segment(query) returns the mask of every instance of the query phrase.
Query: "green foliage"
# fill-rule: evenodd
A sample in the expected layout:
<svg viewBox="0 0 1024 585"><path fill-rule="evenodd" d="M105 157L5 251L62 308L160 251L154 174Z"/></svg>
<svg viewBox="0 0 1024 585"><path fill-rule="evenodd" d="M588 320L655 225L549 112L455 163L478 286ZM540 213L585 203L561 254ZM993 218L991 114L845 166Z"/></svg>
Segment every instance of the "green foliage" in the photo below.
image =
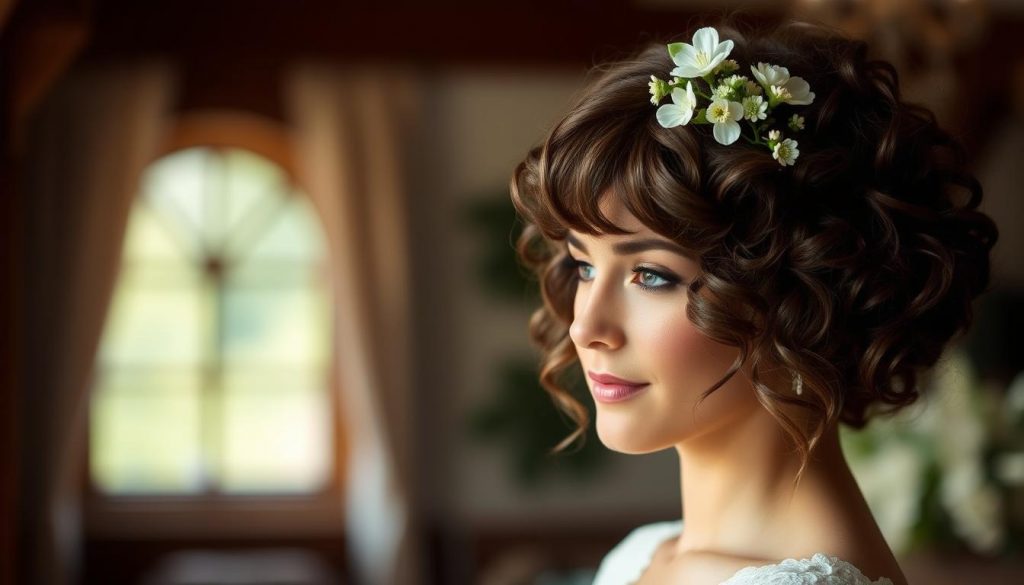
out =
<svg viewBox="0 0 1024 585"><path fill-rule="evenodd" d="M539 290L535 279L518 261L515 254L515 243L524 227L507 195L475 200L466 207L463 214L464 223L480 236L479 252L474 269L477 281L485 293L501 300L534 306L540 302Z"/></svg>

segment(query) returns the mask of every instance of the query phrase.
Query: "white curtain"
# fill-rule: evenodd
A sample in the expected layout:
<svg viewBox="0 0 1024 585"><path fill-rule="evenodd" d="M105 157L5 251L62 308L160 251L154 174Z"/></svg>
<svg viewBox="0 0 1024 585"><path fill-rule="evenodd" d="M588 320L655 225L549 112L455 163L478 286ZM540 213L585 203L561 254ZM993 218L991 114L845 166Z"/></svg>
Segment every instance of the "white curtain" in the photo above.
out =
<svg viewBox="0 0 1024 585"><path fill-rule="evenodd" d="M168 65L155 62L72 70L40 105L29 127L19 192L25 200L23 274L19 282L23 288L26 311L21 334L24 381L21 391L20 494L19 531L27 585L72 584L78 569L81 529L79 495L92 368L118 272L124 231L143 168L155 157L165 129L176 86L176 75Z"/></svg>
<svg viewBox="0 0 1024 585"><path fill-rule="evenodd" d="M345 493L346 537L356 577L362 585L414 585L420 581L419 552L412 495L410 391L411 332L407 226L402 146L417 101L408 76L401 72L340 70L327 65L303 64L290 71L285 84L287 109L294 132L294 149L301 182L315 204L327 237L336 316L335 334L343 420L351 448Z"/></svg>

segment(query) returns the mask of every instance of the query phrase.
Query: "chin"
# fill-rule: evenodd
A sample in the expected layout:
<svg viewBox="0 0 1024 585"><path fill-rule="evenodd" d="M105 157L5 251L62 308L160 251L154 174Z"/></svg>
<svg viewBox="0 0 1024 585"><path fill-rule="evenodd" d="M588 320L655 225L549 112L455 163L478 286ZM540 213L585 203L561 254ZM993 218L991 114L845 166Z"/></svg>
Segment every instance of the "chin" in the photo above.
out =
<svg viewBox="0 0 1024 585"><path fill-rule="evenodd" d="M648 425L639 424L636 420L628 421L623 417L619 417L605 413L601 413L599 406L595 422L596 433L602 444L610 450L625 454L647 454L663 450L674 445L672 441L662 440L651 434L652 428Z"/></svg>

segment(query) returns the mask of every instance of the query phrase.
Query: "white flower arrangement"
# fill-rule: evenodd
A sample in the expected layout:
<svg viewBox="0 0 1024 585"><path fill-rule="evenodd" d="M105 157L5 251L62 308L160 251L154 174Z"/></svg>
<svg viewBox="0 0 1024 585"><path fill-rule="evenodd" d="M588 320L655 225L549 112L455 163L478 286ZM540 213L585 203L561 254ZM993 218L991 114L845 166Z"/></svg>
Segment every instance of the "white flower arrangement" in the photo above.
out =
<svg viewBox="0 0 1024 585"><path fill-rule="evenodd" d="M798 141L783 137L779 130L768 130L776 121L770 114L779 105L807 105L813 102L815 95L805 80L797 76L791 76L787 68L761 62L750 68L755 81L745 76L734 74L740 67L735 60L727 59L735 44L730 40L719 41L719 32L713 27L704 27L695 32L691 44L678 42L667 45L669 55L675 66L670 73L672 80L663 80L652 74L649 85L652 105L658 106L656 117L660 125L666 128L693 124L713 124L713 137L721 145L732 145L742 136L748 143L766 146L780 166L792 166L799 155ZM804 117L793 114L787 126L793 133L804 129ZM746 122L751 130L750 136L743 135L740 121ZM703 108L698 106L698 97L709 101ZM666 96L671 96L672 103L659 105Z"/></svg>
<svg viewBox="0 0 1024 585"><path fill-rule="evenodd" d="M965 351L956 347L937 364L921 400L889 419L876 419L859 432L841 426L841 441L854 475L888 543L898 555L922 546L949 541L961 542L978 554L1020 553L1006 549L1024 535L1024 518L1007 513L1013 502L1024 498L1024 371L1005 390L980 382Z"/></svg>

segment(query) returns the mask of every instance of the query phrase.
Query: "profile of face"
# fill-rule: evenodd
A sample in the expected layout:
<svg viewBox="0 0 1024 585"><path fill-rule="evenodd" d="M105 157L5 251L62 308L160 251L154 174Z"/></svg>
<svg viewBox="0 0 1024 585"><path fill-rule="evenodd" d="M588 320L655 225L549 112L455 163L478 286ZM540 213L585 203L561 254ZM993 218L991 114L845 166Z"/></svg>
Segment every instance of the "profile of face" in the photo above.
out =
<svg viewBox="0 0 1024 585"><path fill-rule="evenodd" d="M673 243L641 223L616 197L604 196L599 206L605 215L616 225L633 233L592 235L570 230L567 239L569 253L576 263L578 272L572 323L569 332L596 405L596 431L603 444L614 451L636 454L654 452L686 442L713 438L717 431L764 411L743 369L694 409L700 395L722 377L739 354L738 348L719 343L700 333L686 315L687 301L686 285L699 273L698 264ZM610 377L626 381L625 386Z"/></svg>

